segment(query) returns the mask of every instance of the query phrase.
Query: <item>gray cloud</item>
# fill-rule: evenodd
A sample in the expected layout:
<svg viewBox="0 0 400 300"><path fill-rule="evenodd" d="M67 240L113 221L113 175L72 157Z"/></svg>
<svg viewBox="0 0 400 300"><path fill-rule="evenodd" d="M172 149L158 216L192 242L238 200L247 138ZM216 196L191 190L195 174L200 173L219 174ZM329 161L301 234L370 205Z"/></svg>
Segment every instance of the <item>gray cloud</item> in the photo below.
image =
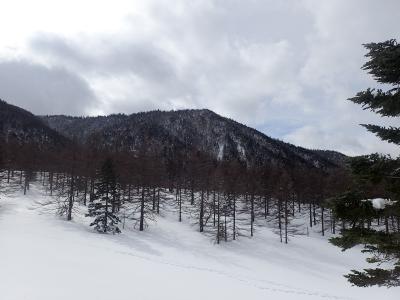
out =
<svg viewBox="0 0 400 300"><path fill-rule="evenodd" d="M81 47L83 40L75 41L69 40L56 35L44 34L39 34L31 39L30 44L31 48L38 54L47 56L51 60L57 63L68 64L72 67L82 72L90 70L97 73L106 74L134 73L148 80L159 81L174 77L173 59L162 49L148 40L138 41L132 41L128 37L115 35L95 37L91 39L93 44L89 48Z"/></svg>
<svg viewBox="0 0 400 300"><path fill-rule="evenodd" d="M96 102L89 95L85 103L87 110L93 114L119 112L129 113L148 109L208 108L259 129L275 137L310 148L336 149L349 154L357 154L377 151L399 153L397 147L383 143L360 127L358 123L400 124L397 120L380 118L345 100L359 91L375 84L360 68L365 60L362 43L398 37L400 33L397 22L400 18L400 5L397 0L376 1L370 0L347 1L343 0L321 1L317 0L289 1L255 0L248 1L230 0L174 1L148 0L141 14L133 14L125 18L125 27L113 33L95 34L81 34L67 38L61 34L36 33L28 43L29 55L49 65L54 69L60 68L72 76L84 79L93 91ZM59 97L59 103L64 103L68 97ZM66 108L68 113L81 114Z"/></svg>
<svg viewBox="0 0 400 300"><path fill-rule="evenodd" d="M58 60L62 60L63 64L70 65L72 64L72 67L84 68L91 67L96 63L93 57L89 55L82 49L77 45L71 41L67 39L57 35L45 33L36 33L29 42L31 49L41 56L46 56L50 61L53 60L56 64Z"/></svg>
<svg viewBox="0 0 400 300"><path fill-rule="evenodd" d="M7 101L22 107L36 114L57 114L68 113L78 115L85 114L85 109L95 102L94 96L87 84L75 74L69 72L61 68L50 68L25 61L2 61L0 64L0 88L1 98Z"/></svg>

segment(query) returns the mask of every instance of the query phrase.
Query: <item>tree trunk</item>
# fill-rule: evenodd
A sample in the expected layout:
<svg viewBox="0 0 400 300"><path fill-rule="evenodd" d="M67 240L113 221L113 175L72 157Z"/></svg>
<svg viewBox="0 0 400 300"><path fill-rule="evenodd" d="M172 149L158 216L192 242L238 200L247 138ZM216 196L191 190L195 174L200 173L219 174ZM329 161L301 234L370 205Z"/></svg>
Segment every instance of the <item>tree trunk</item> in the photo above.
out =
<svg viewBox="0 0 400 300"><path fill-rule="evenodd" d="M216 204L215 189L213 192L213 225L215 228L216 220Z"/></svg>
<svg viewBox="0 0 400 300"><path fill-rule="evenodd" d="M194 203L194 188L193 183L192 181L191 190L191 204L193 207Z"/></svg>
<svg viewBox="0 0 400 300"><path fill-rule="evenodd" d="M153 191L152 204L152 210L155 211L156 207L156 194L155 187L153 187Z"/></svg>
<svg viewBox="0 0 400 300"><path fill-rule="evenodd" d="M144 230L144 213L145 197L145 190L143 186L142 189L141 199L140 214L140 221L139 230L142 231Z"/></svg>
<svg viewBox="0 0 400 300"><path fill-rule="evenodd" d="M217 244L221 243L220 242L220 196L218 191L217 198Z"/></svg>
<svg viewBox="0 0 400 300"><path fill-rule="evenodd" d="M324 208L322 205L321 210L321 222L322 236L326 235L325 234L324 218Z"/></svg>
<svg viewBox="0 0 400 300"><path fill-rule="evenodd" d="M178 188L177 191L176 196L178 200L179 206L179 222L183 221L182 220L182 200L180 190L180 188Z"/></svg>
<svg viewBox="0 0 400 300"><path fill-rule="evenodd" d="M201 193L200 208L199 220L200 228L200 232L203 232L203 225L204 209L204 192L202 189Z"/></svg>
<svg viewBox="0 0 400 300"><path fill-rule="evenodd" d="M316 224L316 209L315 200L313 200L313 222L315 226Z"/></svg>
<svg viewBox="0 0 400 300"><path fill-rule="evenodd" d="M74 177L75 176L71 175L71 179L69 195L68 207L67 218L68 221L72 220L72 213L74 198Z"/></svg>
<svg viewBox="0 0 400 300"><path fill-rule="evenodd" d="M255 218L254 213L254 192L252 192L251 199L251 236L253 236L254 232L254 222Z"/></svg>
<svg viewBox="0 0 400 300"><path fill-rule="evenodd" d="M233 240L236 240L236 195L233 195Z"/></svg>
<svg viewBox="0 0 400 300"><path fill-rule="evenodd" d="M288 241L288 202L286 196L285 198L285 242L287 245Z"/></svg>
<svg viewBox="0 0 400 300"><path fill-rule="evenodd" d="M103 229L104 233L108 232L107 231L108 219L108 214L109 198L109 191L107 186L106 197L105 213L105 217L103 223L104 228Z"/></svg>
<svg viewBox="0 0 400 300"><path fill-rule="evenodd" d="M224 239L226 243L227 241L227 209L225 209L224 212Z"/></svg>
<svg viewBox="0 0 400 300"><path fill-rule="evenodd" d="M54 195L53 194L53 172L51 172L49 173L50 189L50 196Z"/></svg>
<svg viewBox="0 0 400 300"><path fill-rule="evenodd" d="M279 228L280 240L281 244L283 242L282 233L282 228L281 211L281 199L278 199L278 224Z"/></svg>
<svg viewBox="0 0 400 300"><path fill-rule="evenodd" d="M160 212L160 189L158 189L157 194L157 214L161 213Z"/></svg>

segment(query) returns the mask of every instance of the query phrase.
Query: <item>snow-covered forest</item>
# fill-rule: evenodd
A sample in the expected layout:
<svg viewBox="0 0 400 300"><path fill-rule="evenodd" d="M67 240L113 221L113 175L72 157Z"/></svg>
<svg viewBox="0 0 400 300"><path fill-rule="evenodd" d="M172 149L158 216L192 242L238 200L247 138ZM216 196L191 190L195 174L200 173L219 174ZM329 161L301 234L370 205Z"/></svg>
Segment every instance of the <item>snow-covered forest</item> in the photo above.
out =
<svg viewBox="0 0 400 300"><path fill-rule="evenodd" d="M196 292L194 297L200 299L211 293L224 298L226 294L257 299L273 296L278 299L341 298L363 295L363 300L383 292L378 287L368 292L352 287L342 276L352 268L365 268L367 256L361 255L358 249L349 250L344 254L328 240L345 249L340 233L360 227L392 235L399 231L400 221L395 211L389 215L386 207L397 203L385 200L364 202L374 211L366 218L349 211L349 217L340 215L341 208L336 195L346 193L356 183L346 164L347 157L339 153L303 149L269 138L251 129L206 111L158 112L140 115L139 125L135 114L125 125L101 117L105 124L87 132L90 137L77 138L72 134L62 134L69 122L48 127L46 121L20 108L1 102L0 192L0 239L4 241L1 256L7 258L2 268L2 282L6 282L6 299L19 299L25 295L30 299L50 299L56 289L60 294L59 299L77 298L86 294L96 295L96 299L108 299L112 294L118 299L128 299L133 295L155 299L166 293L167 298L187 298L186 289ZM367 188L371 197L385 196L382 183ZM19 292L14 287L21 268L26 268L23 277L25 288ZM126 130L124 126L133 126L137 132L131 139L120 139ZM139 281L140 290L127 292L130 280ZM212 146L202 148L197 145L215 145L218 150L221 142L226 144L225 150L214 151ZM98 118L76 118L80 122L98 122ZM179 128L191 128L188 133L179 136ZM398 290L385 291L388 298L394 297ZM393 266L393 260L389 257L383 262L389 267ZM381 267L382 260L371 261ZM211 129L208 133L198 122ZM74 128L91 128L81 124ZM341 293L338 286L346 287Z"/></svg>
<svg viewBox="0 0 400 300"><path fill-rule="evenodd" d="M64 299L188 299L220 298L241 299L265 299L269 297L276 299L375 299L379 297L390 299L398 299L398 289L364 288L352 287L342 275L352 268L366 268L365 256L355 249L344 252L328 243L326 239L332 235L329 214L325 214L327 230L324 238L321 233L320 213L317 217L317 226L309 227L308 205L301 204L299 213L296 202L295 217L289 214L289 244L280 243L277 215L278 203L272 200L266 220L261 210L257 209L254 228L254 235L251 239L248 212L242 210L238 215L236 241L232 241L232 219L227 226L229 242L216 245L216 229L207 211L203 234L199 232L198 213L197 208L201 195L196 192L195 199L196 205L190 205L190 195L182 194L182 215L179 223L179 203L174 192L158 189L162 204L159 211L152 209L152 198L146 195L147 227L144 232L139 231L138 222L133 213L137 209L141 192L132 188L131 203L124 203L119 211L121 234L97 234L89 225L91 220L84 216L87 212L82 191L75 195L72 222L53 216L67 208L66 199L58 199L57 188L54 188L52 197L47 174L34 174L24 195L25 178L23 174L21 186L19 173L14 171L7 193L3 194L0 201L1 278L3 299ZM225 214L221 213L221 241L225 241ZM3 172L2 184L3 188L8 177Z"/></svg>
<svg viewBox="0 0 400 300"><path fill-rule="evenodd" d="M333 0L238 1L202 0L26 1L5 1L0 11L0 300L156 300L160 299L189 300L299 300L303 299L400 300L400 82L399 1Z"/></svg>

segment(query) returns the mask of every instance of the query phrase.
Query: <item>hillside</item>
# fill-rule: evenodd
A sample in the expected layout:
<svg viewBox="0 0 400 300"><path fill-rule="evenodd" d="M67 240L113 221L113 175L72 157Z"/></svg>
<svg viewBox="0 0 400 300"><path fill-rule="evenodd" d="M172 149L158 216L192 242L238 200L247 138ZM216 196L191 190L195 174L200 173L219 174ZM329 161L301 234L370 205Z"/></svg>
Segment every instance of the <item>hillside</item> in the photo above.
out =
<svg viewBox="0 0 400 300"><path fill-rule="evenodd" d="M25 110L16 106L8 104L4 101L0 100L0 139L10 142L14 142L18 144L33 144L42 147L58 147L64 145L68 142L68 139L47 126L40 118Z"/></svg>
<svg viewBox="0 0 400 300"><path fill-rule="evenodd" d="M159 155L167 155L171 156L200 151L216 159L229 161L236 160L251 166L257 166L269 163L280 165L284 167L297 166L313 167L327 169L343 166L346 156L334 151L310 150L292 145L269 137L262 133L232 120L221 116L209 110L185 110L164 112L160 111L155 111L126 115L122 114L94 117L46 116L38 117L23 109L0 101L0 138L5 140L20 143L29 143L49 147L57 147L65 145L72 140L97 147L115 150L141 151L145 149Z"/></svg>
<svg viewBox="0 0 400 300"><path fill-rule="evenodd" d="M96 233L88 227L86 218L78 214L73 222L66 222L38 207L37 202L47 200L47 197L33 184L26 198L19 195L0 198L0 245L0 280L2 288L2 299L54 300L89 299L105 300L116 299L120 300L143 299L151 300L166 299L184 300L225 299L279 300L356 299L362 300L375 299L398 299L399 288L387 289L377 287L365 289L351 286L343 276L349 269L366 267L365 257L356 249L342 252L317 234L308 236L292 237L289 244L280 244L277 236L267 227L259 228L257 236L251 239L243 237L235 242L217 245L190 225L186 216L181 224L176 221L176 213L165 211L147 231L125 230L121 235L104 235Z"/></svg>
<svg viewBox="0 0 400 300"><path fill-rule="evenodd" d="M53 129L70 138L89 143L99 144L114 149L128 149L132 151L140 151L144 146L159 153L172 149L176 151L202 151L219 160L238 160L254 166L262 165L266 163L278 164L284 166L301 166L323 168L321 169L332 168L343 165L346 156L340 153L332 151L315 151L296 146L271 138L260 132L227 118L221 116L209 110L184 110L164 112L160 111L154 111L129 115L116 115L93 117L43 116L42 119Z"/></svg>

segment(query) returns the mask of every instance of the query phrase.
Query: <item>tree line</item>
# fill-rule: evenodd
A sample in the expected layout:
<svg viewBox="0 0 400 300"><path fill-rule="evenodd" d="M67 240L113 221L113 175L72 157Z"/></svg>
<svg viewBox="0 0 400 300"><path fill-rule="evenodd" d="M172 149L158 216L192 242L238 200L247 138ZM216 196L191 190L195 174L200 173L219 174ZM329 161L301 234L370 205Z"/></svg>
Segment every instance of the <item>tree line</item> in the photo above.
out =
<svg viewBox="0 0 400 300"><path fill-rule="evenodd" d="M26 194L29 189L30 183L34 180L41 182L51 196L42 205L69 220L73 218L75 207L80 206L87 206L87 216L93 219L92 225L97 231L119 233L127 220L133 220L138 230L143 231L168 202L176 209L178 221L182 221L183 215L189 215L192 223L198 227L198 231L212 236L216 242L234 240L241 235L253 236L259 223L267 222L276 229L281 241L287 243L290 235L296 229L290 227L290 220L299 215L308 214L308 227L318 226L322 236L328 229L332 232L339 230L341 225L336 222L324 201L328 197L333 196L340 189L344 190L348 182L348 172L341 168L326 170L269 164L258 167L250 167L240 161L220 161L199 151L189 151L171 156L161 156L144 147L138 151L123 151L116 152L85 146L75 143L59 149L40 148L33 144L22 144L10 141L1 145L1 168L6 177L1 180L2 185L16 181Z"/></svg>

